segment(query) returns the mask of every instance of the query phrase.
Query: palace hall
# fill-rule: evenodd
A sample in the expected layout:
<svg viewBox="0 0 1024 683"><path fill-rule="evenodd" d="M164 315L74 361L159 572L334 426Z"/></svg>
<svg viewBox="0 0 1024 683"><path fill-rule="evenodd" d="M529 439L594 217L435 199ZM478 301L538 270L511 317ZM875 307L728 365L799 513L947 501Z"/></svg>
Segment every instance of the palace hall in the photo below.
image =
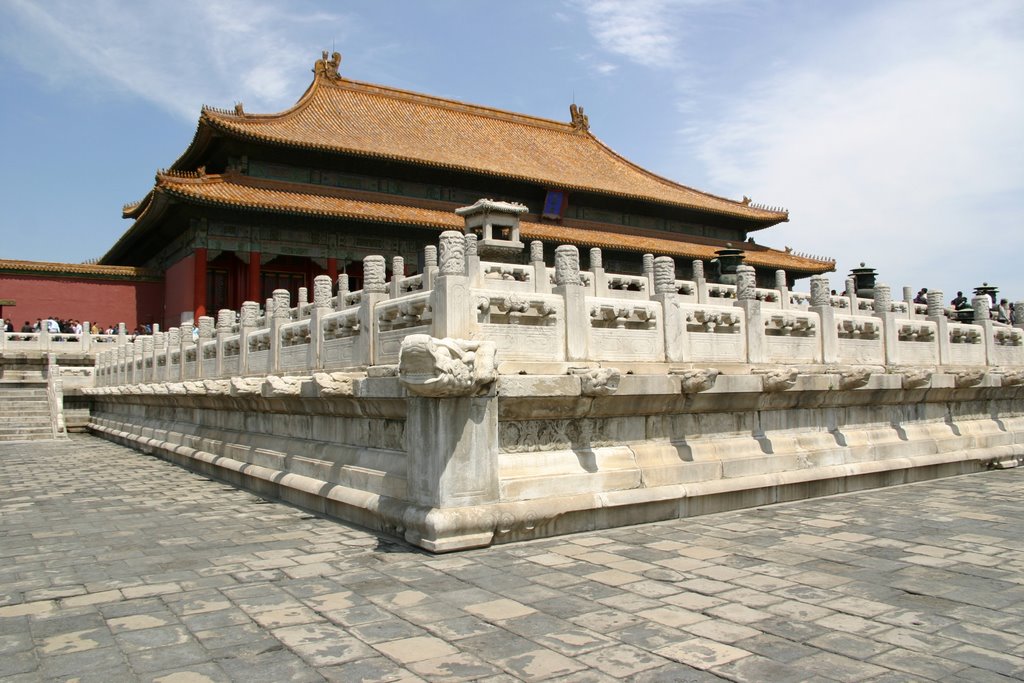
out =
<svg viewBox="0 0 1024 683"><path fill-rule="evenodd" d="M348 274L353 290L361 286L362 258L375 254L404 257L407 276L421 271L423 246L436 243L441 231L464 228L454 210L483 198L524 204L520 235L525 241L542 240L548 260L559 243L601 248L608 271L638 274L645 253L675 257L679 277L689 277L692 260L712 261L722 249L742 249L745 264L755 267L759 283L773 283L776 270L784 269L790 281L834 270L835 262L754 244L751 234L789 220L787 211L702 192L663 178L621 157L597 138L582 107L572 104L567 122L551 120L348 79L341 74L339 53L325 54L315 63L311 85L290 109L275 114L249 113L241 103L229 110L203 107L193 140L170 167L157 173L154 186L144 198L124 207L123 216L133 222L95 268L130 267L147 276L139 283L149 288L162 276L162 297L147 295L126 321L174 326L225 307L237 310L244 300L263 302L277 288L311 287L314 276ZM18 264L0 261L0 284Z"/></svg>

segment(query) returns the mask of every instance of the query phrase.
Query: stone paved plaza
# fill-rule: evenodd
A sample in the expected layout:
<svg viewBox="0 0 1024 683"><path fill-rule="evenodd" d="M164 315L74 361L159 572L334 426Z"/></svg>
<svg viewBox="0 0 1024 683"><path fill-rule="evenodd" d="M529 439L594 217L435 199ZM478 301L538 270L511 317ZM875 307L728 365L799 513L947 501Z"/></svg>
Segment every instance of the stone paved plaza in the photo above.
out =
<svg viewBox="0 0 1024 683"><path fill-rule="evenodd" d="M67 441L0 444L0 679L7 681L93 680L98 681L565 681L798 681L1017 680L1024 677L1024 470L997 471L858 494L438 556L415 551L397 541L271 502L102 440L80 436Z"/></svg>

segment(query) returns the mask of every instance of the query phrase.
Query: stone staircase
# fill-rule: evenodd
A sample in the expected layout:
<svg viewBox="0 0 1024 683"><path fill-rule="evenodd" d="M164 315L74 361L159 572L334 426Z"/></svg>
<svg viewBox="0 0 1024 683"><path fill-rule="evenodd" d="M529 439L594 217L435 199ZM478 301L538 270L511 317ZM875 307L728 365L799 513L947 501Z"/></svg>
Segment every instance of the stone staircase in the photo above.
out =
<svg viewBox="0 0 1024 683"><path fill-rule="evenodd" d="M63 432L55 434L52 425L52 419L45 382L4 381L0 383L0 442L9 441L36 440L50 439L66 436Z"/></svg>

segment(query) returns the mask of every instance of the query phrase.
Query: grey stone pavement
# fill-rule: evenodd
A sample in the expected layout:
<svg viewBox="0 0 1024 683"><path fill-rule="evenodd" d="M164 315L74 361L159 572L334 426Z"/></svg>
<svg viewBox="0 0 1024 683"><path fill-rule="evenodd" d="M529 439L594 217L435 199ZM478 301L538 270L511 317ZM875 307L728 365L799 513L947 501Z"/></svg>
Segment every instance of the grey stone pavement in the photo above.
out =
<svg viewBox="0 0 1024 683"><path fill-rule="evenodd" d="M68 442L0 444L0 679L7 681L468 681L711 681L998 681L1024 678L1024 525L1021 521L1024 470L1001 471L784 505L434 556L373 533L253 496L161 461L95 438L81 435Z"/></svg>

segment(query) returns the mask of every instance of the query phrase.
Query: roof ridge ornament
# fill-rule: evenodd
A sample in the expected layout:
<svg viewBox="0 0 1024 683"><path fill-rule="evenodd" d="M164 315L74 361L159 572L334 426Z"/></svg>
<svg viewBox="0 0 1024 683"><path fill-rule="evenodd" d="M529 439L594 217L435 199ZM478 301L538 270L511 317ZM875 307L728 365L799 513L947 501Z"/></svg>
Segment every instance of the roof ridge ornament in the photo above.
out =
<svg viewBox="0 0 1024 683"><path fill-rule="evenodd" d="M339 79L340 75L338 71L341 61L341 54L335 51L328 59L328 50L322 52L322 58L316 61L313 71L318 76L324 76L329 79L334 80Z"/></svg>
<svg viewBox="0 0 1024 683"><path fill-rule="evenodd" d="M579 133L589 132L589 118L584 112L583 107L579 106L574 103L570 104L571 124L574 130Z"/></svg>

